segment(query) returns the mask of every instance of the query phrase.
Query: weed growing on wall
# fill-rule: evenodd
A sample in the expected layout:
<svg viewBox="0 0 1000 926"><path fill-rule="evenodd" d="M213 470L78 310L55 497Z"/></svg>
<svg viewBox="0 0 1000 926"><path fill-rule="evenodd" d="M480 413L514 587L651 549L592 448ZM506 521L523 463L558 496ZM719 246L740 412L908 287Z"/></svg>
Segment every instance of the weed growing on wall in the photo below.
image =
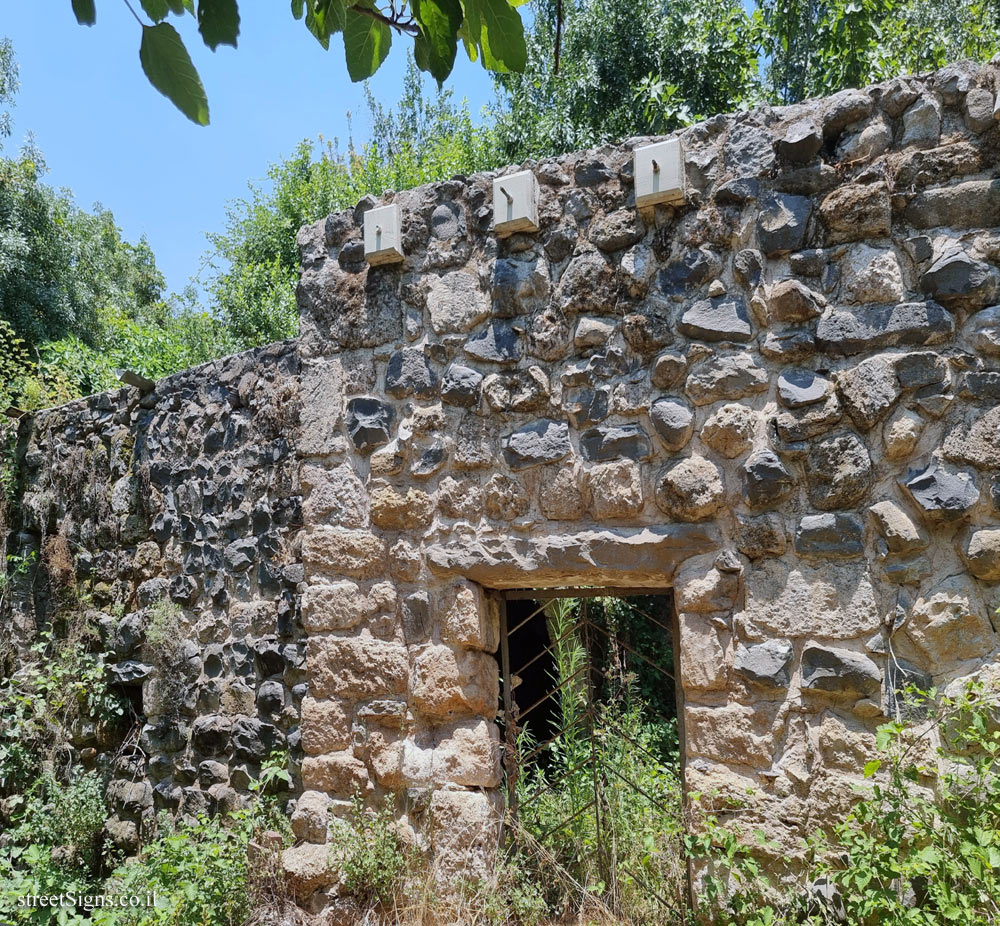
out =
<svg viewBox="0 0 1000 926"><path fill-rule="evenodd" d="M9 678L0 683L0 715L5 719L0 728L0 794L17 796L26 792L43 767L52 767L73 731L87 725L93 726L97 734L118 724L126 715L126 703L109 684L105 669L105 656L88 648L95 630L84 622L84 629L70 638L59 638L51 628L42 632L30 652L30 658Z"/></svg>
<svg viewBox="0 0 1000 926"><path fill-rule="evenodd" d="M355 795L352 815L348 820L336 821L330 831L330 859L340 873L346 891L364 905L378 907L388 906L399 889L410 860L395 825L397 815L392 798L388 798L378 809L365 808L363 798Z"/></svg>
<svg viewBox="0 0 1000 926"><path fill-rule="evenodd" d="M716 866L704 885L703 905L717 921L748 926L774 926L884 923L911 926L984 926L1000 919L1000 685L977 679L956 694L910 691L910 698L929 712L925 722L890 722L878 728L878 753L863 768L871 786L849 815L828 834L816 833L805 844L806 857L814 859L804 872L786 872L785 880L763 871L749 847L711 818L702 834L689 842L692 855Z"/></svg>

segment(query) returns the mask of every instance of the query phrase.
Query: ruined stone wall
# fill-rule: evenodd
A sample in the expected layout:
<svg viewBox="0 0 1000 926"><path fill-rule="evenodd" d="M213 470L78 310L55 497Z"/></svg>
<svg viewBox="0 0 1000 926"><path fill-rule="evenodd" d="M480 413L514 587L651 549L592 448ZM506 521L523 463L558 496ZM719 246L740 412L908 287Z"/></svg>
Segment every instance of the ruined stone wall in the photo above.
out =
<svg viewBox="0 0 1000 926"><path fill-rule="evenodd" d="M394 792L411 839L434 856L445 881L489 863L501 777L497 714L498 589L588 585L672 589L678 614L686 785L722 807L740 802L739 824L761 827L789 852L809 829L843 817L880 720L894 713L904 683L948 685L997 661L994 612L1000 601L1000 134L993 116L1000 71L964 65L802 105L717 118L681 132L687 175L684 205L635 209L631 150L641 140L528 165L540 184L539 232L498 239L492 229L492 174L453 180L390 196L402 208L404 263L367 267L360 226L374 199L301 230L300 339L173 377L144 398L129 390L50 411L27 425L21 549L65 536L118 658L115 672L143 688L142 752L122 763L116 813L125 842L151 807L190 808L232 801L269 748L284 743L303 754L293 825L302 842L284 856L299 895L320 905L336 880L327 860L327 822L359 791L372 801ZM142 630L163 594L182 608L182 704L168 717L158 706L159 673L143 651ZM22 589L17 628L30 637L39 605Z"/></svg>
<svg viewBox="0 0 1000 926"><path fill-rule="evenodd" d="M299 707L306 687L304 638L298 620L297 588L303 573L298 548L301 512L297 461L292 449L298 418L298 361L294 343L288 342L222 360L164 379L147 395L127 387L40 413L21 427L21 491L10 552L36 558L33 571L15 579L9 639L23 652L46 628L71 622L97 629L113 683L130 698L139 717L131 729L100 730L90 725L66 731L77 762L110 774L108 833L123 847L134 848L158 810L189 813L234 808L272 749L298 750Z"/></svg>
<svg viewBox="0 0 1000 926"><path fill-rule="evenodd" d="M303 551L310 693L303 705L303 807L317 819L353 791L406 793L414 836L442 856L446 875L486 856L500 770L497 729L497 588L592 585L672 588L679 617L686 785L725 806L740 805L739 824L761 827L790 851L811 828L842 818L872 750L874 726L895 710L898 689L908 682L946 684L995 662L1000 548L1000 306L1000 185L994 104L999 71L959 64L928 78L901 80L817 102L715 118L682 132L688 181L684 206L635 209L631 143L529 164L540 184L539 231L498 239L492 229L492 173L384 196L402 207L403 263L367 267L360 226L374 199L301 230L301 284ZM321 885L323 825L287 859L307 889Z"/></svg>

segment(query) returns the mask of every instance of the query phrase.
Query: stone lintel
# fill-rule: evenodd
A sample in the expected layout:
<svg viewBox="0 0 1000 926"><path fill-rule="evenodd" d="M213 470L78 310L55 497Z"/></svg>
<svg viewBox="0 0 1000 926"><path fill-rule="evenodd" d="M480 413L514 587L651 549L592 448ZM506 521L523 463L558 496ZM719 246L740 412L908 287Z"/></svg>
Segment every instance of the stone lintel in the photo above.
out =
<svg viewBox="0 0 1000 926"><path fill-rule="evenodd" d="M458 575L495 589L607 584L622 587L656 587L669 585L679 565L689 558L718 548L721 542L717 527L696 524L671 524L637 529L606 529L534 538L521 538L497 535L468 539L449 539L427 546L427 558L432 570L441 575Z"/></svg>

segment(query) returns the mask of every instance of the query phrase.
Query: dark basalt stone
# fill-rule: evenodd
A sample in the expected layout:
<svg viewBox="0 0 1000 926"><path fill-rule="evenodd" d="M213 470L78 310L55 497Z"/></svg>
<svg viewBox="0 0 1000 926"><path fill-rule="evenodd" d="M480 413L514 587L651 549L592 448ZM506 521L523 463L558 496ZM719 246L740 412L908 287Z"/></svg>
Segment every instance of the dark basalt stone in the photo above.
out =
<svg viewBox="0 0 1000 926"><path fill-rule="evenodd" d="M389 359L386 372L385 391L390 395L397 398L413 396L428 398L437 395L438 378L421 348L404 348L393 353Z"/></svg>
<svg viewBox="0 0 1000 926"><path fill-rule="evenodd" d="M791 369L783 372L779 377L777 383L779 401L788 408L799 408L818 403L824 401L832 390L832 385L829 380L812 371L803 369Z"/></svg>
<svg viewBox="0 0 1000 926"><path fill-rule="evenodd" d="M657 435L668 450L675 452L683 448L690 440L693 430L694 415L687 403L676 398L663 397L654 401L650 407L649 416Z"/></svg>
<svg viewBox="0 0 1000 926"><path fill-rule="evenodd" d="M927 518L934 521L951 522L963 519L979 500L979 489L970 473L948 470L935 459L922 471L911 475L903 484Z"/></svg>
<svg viewBox="0 0 1000 926"><path fill-rule="evenodd" d="M494 320L481 332L469 338L464 345L465 353L481 361L503 365L515 364L521 357L521 336L508 321Z"/></svg>
<svg viewBox="0 0 1000 926"><path fill-rule="evenodd" d="M629 424L620 426L598 427L584 432L580 437L580 449L584 459L590 462L600 462L619 459L624 457L635 460L648 459L652 452L650 440L645 431L637 425Z"/></svg>
<svg viewBox="0 0 1000 926"><path fill-rule="evenodd" d="M810 645L803 650L802 661L803 688L807 690L856 697L876 694L881 690L882 676L876 664L866 655L843 649Z"/></svg>
<svg viewBox="0 0 1000 926"><path fill-rule="evenodd" d="M848 355L894 346L927 346L944 343L954 335L954 321L950 313L936 301L902 303L892 306L843 307L829 310L818 322L816 339L821 348L832 353Z"/></svg>
<svg viewBox="0 0 1000 926"><path fill-rule="evenodd" d="M572 450L569 440L569 431L567 422L541 419L516 431L504 438L502 442L504 456L511 469L518 470L540 464L555 462L567 456Z"/></svg>
<svg viewBox="0 0 1000 926"><path fill-rule="evenodd" d="M769 449L763 449L751 454L744 464L744 498L751 507L759 508L774 504L786 498L792 489L794 484L792 477L776 453Z"/></svg>
<svg viewBox="0 0 1000 926"><path fill-rule="evenodd" d="M860 518L852 514L840 513L824 513L826 514L803 516L796 531L794 544L796 552L804 556L812 556L826 558L851 558L864 555L864 526Z"/></svg>
<svg viewBox="0 0 1000 926"><path fill-rule="evenodd" d="M753 682L770 688L787 688L790 683L790 667L793 655L793 649L789 643L777 640L770 640L763 643L747 647L740 643L734 657L733 668L736 673Z"/></svg>
<svg viewBox="0 0 1000 926"><path fill-rule="evenodd" d="M690 337L713 342L724 341L746 342L752 339L753 331L745 299L738 295L726 295L719 297L698 301L684 312L678 325L680 332Z"/></svg>
<svg viewBox="0 0 1000 926"><path fill-rule="evenodd" d="M812 200L806 197L778 193L770 195L763 202L757 223L759 240L762 251L769 256L801 249L804 242L808 223L812 210Z"/></svg>
<svg viewBox="0 0 1000 926"><path fill-rule="evenodd" d="M819 151L823 143L823 134L819 127L810 119L803 119L794 123L787 128L783 137L775 141L775 146L779 154L788 161L801 164L809 162Z"/></svg>
<svg viewBox="0 0 1000 926"><path fill-rule="evenodd" d="M442 382L441 395L442 399L445 403L461 407L473 407L478 405L483 375L474 369L457 363L451 366L446 373Z"/></svg>
<svg viewBox="0 0 1000 926"><path fill-rule="evenodd" d="M345 421L348 432L356 448L363 453L368 453L391 440L391 427L395 415L393 407L376 398L368 397L358 397L348 401L346 410Z"/></svg>
<svg viewBox="0 0 1000 926"><path fill-rule="evenodd" d="M666 295L674 295L682 293L689 287L698 285L708 280L714 274L719 260L710 252L703 250L691 250L678 260L672 262L659 272L657 280L660 291Z"/></svg>

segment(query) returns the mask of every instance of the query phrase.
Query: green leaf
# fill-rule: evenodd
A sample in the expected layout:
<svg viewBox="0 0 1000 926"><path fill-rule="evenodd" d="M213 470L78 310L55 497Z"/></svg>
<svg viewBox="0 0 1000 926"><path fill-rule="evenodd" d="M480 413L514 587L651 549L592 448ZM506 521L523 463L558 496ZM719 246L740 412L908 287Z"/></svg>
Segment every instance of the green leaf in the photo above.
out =
<svg viewBox="0 0 1000 926"><path fill-rule="evenodd" d="M329 41L331 34L345 30L345 5L344 0L310 0L306 9L305 23L307 27L325 49L329 49Z"/></svg>
<svg viewBox="0 0 1000 926"><path fill-rule="evenodd" d="M865 764L863 772L865 778L871 778L879 769L881 765L881 760L871 760Z"/></svg>
<svg viewBox="0 0 1000 926"><path fill-rule="evenodd" d="M501 72L512 71L519 72L524 70L527 55L522 22L519 15L506 0L465 0L465 12L471 36L481 49L483 64L487 69Z"/></svg>
<svg viewBox="0 0 1000 926"><path fill-rule="evenodd" d="M387 55L391 44L391 33L388 25L354 9L347 9L346 14L346 24L344 30L344 38L347 66L352 81L358 82L371 77L378 69Z"/></svg>
<svg viewBox="0 0 1000 926"><path fill-rule="evenodd" d="M96 24L96 10L94 0L72 0L72 8L77 20L78 24L90 26Z"/></svg>
<svg viewBox="0 0 1000 926"><path fill-rule="evenodd" d="M172 25L164 22L154 26L143 26L143 35L140 50L140 60L144 71L153 86L171 100L189 119L200 125L207 125L209 121L208 101L201 80L179 35Z"/></svg>
<svg viewBox="0 0 1000 926"><path fill-rule="evenodd" d="M171 3L166 0L141 0L141 4L142 8L154 23L158 23L165 19L171 10Z"/></svg>
<svg viewBox="0 0 1000 926"><path fill-rule="evenodd" d="M415 40L414 53L417 65L423 70L428 71L439 83L444 81L452 71L457 51L458 33L463 23L463 14L459 0L412 0L412 11L421 31Z"/></svg>
<svg viewBox="0 0 1000 926"><path fill-rule="evenodd" d="M240 18L236 0L199 0L197 11L198 26L204 42L214 51L221 44L237 47L237 39L239 34Z"/></svg>
<svg viewBox="0 0 1000 926"><path fill-rule="evenodd" d="M293 17L298 21L302 18L304 10L304 0L291 0L291 9Z"/></svg>

